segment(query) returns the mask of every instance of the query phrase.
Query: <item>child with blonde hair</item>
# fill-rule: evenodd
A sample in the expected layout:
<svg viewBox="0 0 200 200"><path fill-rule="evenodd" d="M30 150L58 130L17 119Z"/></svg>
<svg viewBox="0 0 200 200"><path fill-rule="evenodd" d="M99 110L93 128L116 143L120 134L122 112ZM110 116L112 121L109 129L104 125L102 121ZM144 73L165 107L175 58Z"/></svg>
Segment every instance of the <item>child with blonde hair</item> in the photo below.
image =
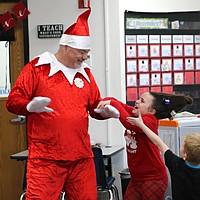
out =
<svg viewBox="0 0 200 200"><path fill-rule="evenodd" d="M148 137L160 150L164 156L166 166L168 167L171 176L172 186L172 194L173 200L200 200L200 133L194 133L186 135L184 139L183 143L180 149L180 157L174 154L169 148L161 139L161 138L148 128L143 121L140 112L138 118L128 117L127 120L130 124L137 126L143 130L143 131Z"/></svg>

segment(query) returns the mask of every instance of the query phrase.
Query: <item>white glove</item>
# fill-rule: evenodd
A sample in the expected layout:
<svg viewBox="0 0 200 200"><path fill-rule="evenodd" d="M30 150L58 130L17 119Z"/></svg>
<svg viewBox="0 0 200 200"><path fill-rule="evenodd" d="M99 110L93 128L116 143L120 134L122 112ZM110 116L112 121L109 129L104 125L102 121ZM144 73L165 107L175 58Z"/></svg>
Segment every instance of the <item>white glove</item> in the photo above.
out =
<svg viewBox="0 0 200 200"><path fill-rule="evenodd" d="M97 113L100 113L102 117L107 118L119 118L120 114L118 110L114 107L111 105L104 105L106 106L102 109L95 109L93 110Z"/></svg>
<svg viewBox="0 0 200 200"><path fill-rule="evenodd" d="M38 112L36 113L43 112L53 112L53 109L48 107L45 107L50 104L51 99L46 97L35 97L28 103L27 107L26 107L29 112Z"/></svg>

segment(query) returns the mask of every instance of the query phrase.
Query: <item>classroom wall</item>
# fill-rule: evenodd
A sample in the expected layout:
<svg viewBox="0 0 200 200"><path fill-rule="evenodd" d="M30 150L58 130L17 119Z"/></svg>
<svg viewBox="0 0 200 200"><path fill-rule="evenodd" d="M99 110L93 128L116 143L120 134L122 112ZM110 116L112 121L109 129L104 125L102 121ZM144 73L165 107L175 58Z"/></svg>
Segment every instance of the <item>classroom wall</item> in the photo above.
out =
<svg viewBox="0 0 200 200"><path fill-rule="evenodd" d="M171 0L164 1L154 0L151 1L147 0L140 1L128 0L91 0L91 4L92 12L89 19L90 32L92 41L91 60L92 70L101 91L102 97L109 96L113 96L125 102L126 98L125 93L125 66L124 33L124 10L147 12L162 12L185 11L199 11L200 7L199 0L184 1L180 0L175 1ZM69 26L76 21L77 16L85 10L83 9L78 9L78 0L61 0L57 1L53 0L28 0L28 7L31 13L29 16L29 35L30 55L30 59L45 51L56 52L58 48L59 39L37 39L37 25L62 23L64 26L64 30ZM90 128L91 139L106 145L124 145L123 133L124 129L117 119L111 119L104 121L98 121L90 118ZM117 185L120 189L120 179L118 175L118 172L127 166L125 152L114 159L115 174L117 178Z"/></svg>

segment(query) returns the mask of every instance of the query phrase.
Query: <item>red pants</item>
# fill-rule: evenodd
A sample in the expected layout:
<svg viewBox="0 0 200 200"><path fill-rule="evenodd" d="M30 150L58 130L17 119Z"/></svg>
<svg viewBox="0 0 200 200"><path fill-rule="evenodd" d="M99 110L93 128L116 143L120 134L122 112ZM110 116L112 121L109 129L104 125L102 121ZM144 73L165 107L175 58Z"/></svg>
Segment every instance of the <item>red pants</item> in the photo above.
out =
<svg viewBox="0 0 200 200"><path fill-rule="evenodd" d="M164 199L164 195L167 188L168 183L168 179L163 179L165 180L154 180L139 182L134 182L131 180L127 188L125 195L124 200L162 200Z"/></svg>
<svg viewBox="0 0 200 200"><path fill-rule="evenodd" d="M79 199L90 200L97 200L97 196L96 175L95 168L93 158L70 162L56 161L37 159L28 159L27 172L27 183L26 200L58 200L61 192L63 189L66 193L67 200L75 200Z"/></svg>

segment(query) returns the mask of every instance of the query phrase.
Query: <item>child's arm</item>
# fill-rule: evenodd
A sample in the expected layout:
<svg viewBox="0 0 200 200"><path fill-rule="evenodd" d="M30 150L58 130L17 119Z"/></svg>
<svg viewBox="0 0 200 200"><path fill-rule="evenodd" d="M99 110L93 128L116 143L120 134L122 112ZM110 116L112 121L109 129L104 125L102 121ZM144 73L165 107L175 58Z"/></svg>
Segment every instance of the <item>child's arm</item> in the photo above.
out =
<svg viewBox="0 0 200 200"><path fill-rule="evenodd" d="M144 124L141 116L141 115L140 111L139 114L138 118L128 117L127 116L127 121L133 125L135 125L142 129L144 132L153 143L159 148L163 155L169 148L164 142L163 142L161 138L157 135Z"/></svg>
<svg viewBox="0 0 200 200"><path fill-rule="evenodd" d="M100 101L97 107L97 109L104 109L107 105L111 105L116 108L119 112L119 119L123 126L127 129L132 130L136 128L140 130L141 133L142 131L142 130L136 126L133 125L126 121L127 117L133 116L133 112L132 114L130 111L131 109L134 110L134 108L130 106L127 108L129 108L128 111L126 109L124 105L126 105L116 99L112 98L113 99L105 100ZM131 113L130 115L129 112Z"/></svg>
<svg viewBox="0 0 200 200"><path fill-rule="evenodd" d="M117 99L112 97L107 97L105 98L101 101L99 103L97 107L97 109L104 109L106 105L111 105L111 100L117 102L120 107L123 107L130 116L133 116L134 114L134 110L136 109L132 106L128 105L124 103L123 103Z"/></svg>

